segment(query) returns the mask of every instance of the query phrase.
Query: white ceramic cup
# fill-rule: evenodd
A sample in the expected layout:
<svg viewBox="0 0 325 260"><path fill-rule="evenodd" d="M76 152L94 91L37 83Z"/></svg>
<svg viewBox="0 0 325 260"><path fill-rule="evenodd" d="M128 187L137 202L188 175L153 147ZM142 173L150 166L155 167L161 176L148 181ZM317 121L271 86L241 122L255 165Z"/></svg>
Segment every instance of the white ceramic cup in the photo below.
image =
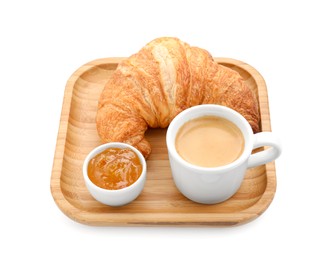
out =
<svg viewBox="0 0 325 260"><path fill-rule="evenodd" d="M84 161L83 166L83 175L85 182L87 188L92 196L98 201L104 204L112 206L122 206L131 202L136 199L141 192L143 190L146 178L146 163L145 159L139 150L129 144L117 142L111 142L99 146L93 149L87 156ZM142 165L142 172L138 179L134 183L127 187L121 189L115 190L110 190L101 188L96 185L89 179L88 172L88 165L90 160L98 154L109 148L128 148L134 151L139 158Z"/></svg>
<svg viewBox="0 0 325 260"><path fill-rule="evenodd" d="M241 184L247 169L253 167L275 160L280 154L282 149L279 139L275 137L273 133L269 132L262 132L254 134L247 120L239 113L227 107L218 105L209 104L207 105L200 105L192 107L183 111L175 117L169 126L167 132L166 139L169 158L173 179L180 192L189 199L199 203L208 204L212 204L219 203L226 200L236 193ZM241 131L244 137L245 143L243 152L239 158L232 163L222 166L208 168L194 165L184 160L177 152L175 146L175 142L176 136L180 128L188 121L203 116L214 116L224 118L234 123ZM252 154L252 150L264 146L271 146L271 148Z"/></svg>

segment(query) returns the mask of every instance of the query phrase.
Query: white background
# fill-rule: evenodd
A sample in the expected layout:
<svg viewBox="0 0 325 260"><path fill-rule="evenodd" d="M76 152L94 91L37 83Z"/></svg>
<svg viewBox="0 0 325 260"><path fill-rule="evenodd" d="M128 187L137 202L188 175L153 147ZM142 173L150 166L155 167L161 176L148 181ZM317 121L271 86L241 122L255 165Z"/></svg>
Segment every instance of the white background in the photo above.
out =
<svg viewBox="0 0 325 260"><path fill-rule="evenodd" d="M1 1L0 6L0 147L1 151L0 172L0 219L1 259L111 259L115 258L136 259L205 259L272 259L301 257L311 259L324 259L324 234L325 230L324 197L325 184L324 157L324 127L325 49L324 31L325 17L322 1L239 1L110 1L38 1ZM214 57L228 57L244 61L256 68L263 75L268 87L272 129L283 140L284 152L276 162L277 178L277 192L272 204L262 216L248 224L232 228L118 227L92 227L79 224L66 217L55 204L50 191L50 179L63 98L66 81L75 70L85 63L95 59L116 56L128 56L136 52L149 41L159 36L175 36L191 44L207 49Z"/></svg>

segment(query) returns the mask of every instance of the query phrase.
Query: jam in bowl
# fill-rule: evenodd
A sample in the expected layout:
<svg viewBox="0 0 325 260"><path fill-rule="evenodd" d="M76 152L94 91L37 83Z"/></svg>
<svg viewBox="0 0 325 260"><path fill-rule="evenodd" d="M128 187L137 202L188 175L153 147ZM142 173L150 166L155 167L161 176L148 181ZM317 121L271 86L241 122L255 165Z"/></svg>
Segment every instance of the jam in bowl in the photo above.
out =
<svg viewBox="0 0 325 260"><path fill-rule="evenodd" d="M146 162L142 154L134 147L125 143L114 142L101 145L92 150L87 156L83 165L83 174L86 185L91 195L98 201L104 204L112 206L121 206L129 203L138 197L142 190L143 190L146 178Z"/></svg>

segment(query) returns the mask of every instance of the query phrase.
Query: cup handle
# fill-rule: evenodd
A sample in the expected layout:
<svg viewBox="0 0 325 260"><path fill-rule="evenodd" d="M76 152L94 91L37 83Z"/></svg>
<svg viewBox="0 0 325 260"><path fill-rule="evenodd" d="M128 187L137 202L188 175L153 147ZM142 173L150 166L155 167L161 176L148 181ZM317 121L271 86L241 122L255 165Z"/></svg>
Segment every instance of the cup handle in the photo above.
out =
<svg viewBox="0 0 325 260"><path fill-rule="evenodd" d="M271 132L261 132L253 135L255 139L253 145L253 149L264 146L271 146L271 148L265 150L251 155L248 160L248 168L250 168L265 164L274 160L279 157L282 151L282 146L280 140Z"/></svg>

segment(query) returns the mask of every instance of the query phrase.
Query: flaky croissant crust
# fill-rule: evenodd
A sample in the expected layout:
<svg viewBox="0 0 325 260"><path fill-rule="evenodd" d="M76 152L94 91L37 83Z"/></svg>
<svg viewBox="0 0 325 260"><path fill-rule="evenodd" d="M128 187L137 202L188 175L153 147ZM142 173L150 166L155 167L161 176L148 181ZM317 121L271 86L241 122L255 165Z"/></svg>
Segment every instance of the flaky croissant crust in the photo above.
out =
<svg viewBox="0 0 325 260"><path fill-rule="evenodd" d="M151 148L144 135L148 127L155 128L159 127L163 128L167 127L176 115L187 108L202 104L218 104L230 107L244 116L250 124L254 132L259 132L259 117L257 100L253 92L244 82L240 75L235 71L221 65L214 61L213 57L205 50L197 47L192 47L176 38L164 37L153 40L138 52L120 63L110 79L105 86L99 99L96 121L98 133L103 142L109 142L116 141L128 143L139 149L146 158L150 155Z"/></svg>

